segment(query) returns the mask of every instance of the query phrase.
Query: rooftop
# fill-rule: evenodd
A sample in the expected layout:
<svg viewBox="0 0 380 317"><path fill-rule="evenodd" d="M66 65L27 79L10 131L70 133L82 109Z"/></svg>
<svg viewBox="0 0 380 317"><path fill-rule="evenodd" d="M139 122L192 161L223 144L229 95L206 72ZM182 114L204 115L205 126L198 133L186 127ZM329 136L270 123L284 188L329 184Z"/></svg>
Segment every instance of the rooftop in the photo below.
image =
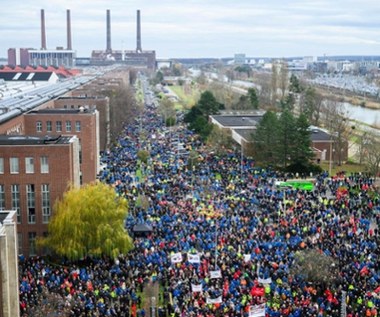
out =
<svg viewBox="0 0 380 317"><path fill-rule="evenodd" d="M7 145L37 145L60 144L66 144L71 143L71 139L76 137L74 136L60 136L62 135L55 136L51 135L47 136L32 136L12 135L0 135L0 146Z"/></svg>
<svg viewBox="0 0 380 317"><path fill-rule="evenodd" d="M220 124L225 127L251 127L256 126L261 119L263 115L213 115L212 118Z"/></svg>
<svg viewBox="0 0 380 317"><path fill-rule="evenodd" d="M30 111L30 112L25 115L35 114L39 114L37 115L44 114L85 114L94 113L96 109L97 108L73 108L75 109L69 108L52 108L48 109L43 109Z"/></svg>

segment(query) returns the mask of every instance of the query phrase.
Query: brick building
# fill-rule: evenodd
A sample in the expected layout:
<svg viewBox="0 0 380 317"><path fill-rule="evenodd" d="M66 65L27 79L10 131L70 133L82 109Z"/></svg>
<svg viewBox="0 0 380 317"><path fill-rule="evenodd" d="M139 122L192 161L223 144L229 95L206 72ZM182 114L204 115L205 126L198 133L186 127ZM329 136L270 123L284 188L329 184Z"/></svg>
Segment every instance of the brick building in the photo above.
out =
<svg viewBox="0 0 380 317"><path fill-rule="evenodd" d="M54 101L54 108L73 109L80 109L82 106L84 109L91 108L95 108L99 113L99 150L104 151L109 148L110 144L110 113L109 98L101 96L83 96L77 93L77 91L75 90L72 97L60 97Z"/></svg>
<svg viewBox="0 0 380 317"><path fill-rule="evenodd" d="M87 108L81 107L78 109L43 109L30 112L24 115L25 135L36 135L40 136L51 135L75 135L79 139L80 159L80 184L90 183L96 180L97 173L99 172L99 112L94 108Z"/></svg>
<svg viewBox="0 0 380 317"><path fill-rule="evenodd" d="M7 136L1 135L0 140L0 210L16 210L17 227L19 252L27 256L36 254L36 238L47 233L47 226L52 214L52 208L56 199L61 198L69 185L80 186L79 139L75 136L60 136L54 137L34 136Z"/></svg>
<svg viewBox="0 0 380 317"><path fill-rule="evenodd" d="M16 228L16 211L0 211L0 317L10 317L19 316L19 296L18 273L17 239Z"/></svg>

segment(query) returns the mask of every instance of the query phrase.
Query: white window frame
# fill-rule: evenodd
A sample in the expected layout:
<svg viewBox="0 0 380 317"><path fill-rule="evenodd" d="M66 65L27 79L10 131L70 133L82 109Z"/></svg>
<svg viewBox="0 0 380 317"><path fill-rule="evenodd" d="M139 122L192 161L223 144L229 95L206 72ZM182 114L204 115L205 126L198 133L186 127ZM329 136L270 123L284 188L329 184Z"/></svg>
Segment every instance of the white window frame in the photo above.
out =
<svg viewBox="0 0 380 317"><path fill-rule="evenodd" d="M36 124L36 132L42 132L43 128L42 127L42 121L37 121Z"/></svg>
<svg viewBox="0 0 380 317"><path fill-rule="evenodd" d="M46 126L47 132L52 132L52 128L53 130L52 125L52 121L48 120L47 122L46 120Z"/></svg>
<svg viewBox="0 0 380 317"><path fill-rule="evenodd" d="M0 157L0 174L4 174L4 158L2 157Z"/></svg>
<svg viewBox="0 0 380 317"><path fill-rule="evenodd" d="M42 174L48 174L49 172L49 163L48 156L41 156L40 159L40 170Z"/></svg>
<svg viewBox="0 0 380 317"><path fill-rule="evenodd" d="M22 219L21 218L21 214L20 195L20 186L17 184L12 184L11 187L11 201L12 209L17 211L17 223L21 223Z"/></svg>
<svg viewBox="0 0 380 317"><path fill-rule="evenodd" d="M19 174L20 170L19 162L19 158L17 157L11 157L9 158L10 168L10 173L13 174Z"/></svg>
<svg viewBox="0 0 380 317"><path fill-rule="evenodd" d="M62 132L62 121L56 121L56 132Z"/></svg>
<svg viewBox="0 0 380 317"><path fill-rule="evenodd" d="M81 132L81 121L77 121L76 120L75 125L76 132Z"/></svg>
<svg viewBox="0 0 380 317"><path fill-rule="evenodd" d="M33 174L34 172L34 158L32 157L25 157L25 173L28 174Z"/></svg>
<svg viewBox="0 0 380 317"><path fill-rule="evenodd" d="M28 224L35 224L36 222L36 207L35 209L36 204L35 189L35 185L33 184L27 184L26 187L26 194L27 214ZM33 213L30 212L33 211Z"/></svg>
<svg viewBox="0 0 380 317"><path fill-rule="evenodd" d="M65 126L66 130L66 132L71 132L72 130L72 125L70 120L66 120Z"/></svg>
<svg viewBox="0 0 380 317"><path fill-rule="evenodd" d="M42 184L41 187L41 197L42 213L43 223L49 223L51 217L50 198L50 188L49 184Z"/></svg>

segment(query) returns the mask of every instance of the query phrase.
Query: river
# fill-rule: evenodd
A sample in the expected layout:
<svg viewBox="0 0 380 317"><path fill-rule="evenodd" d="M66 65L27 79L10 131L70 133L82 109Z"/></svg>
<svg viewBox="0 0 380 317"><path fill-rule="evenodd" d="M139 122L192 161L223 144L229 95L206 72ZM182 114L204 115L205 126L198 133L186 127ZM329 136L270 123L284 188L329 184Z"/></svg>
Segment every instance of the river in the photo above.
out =
<svg viewBox="0 0 380 317"><path fill-rule="evenodd" d="M380 126L380 110L361 107L359 106L355 106L349 103L343 103L343 105L348 114L348 118L352 120L354 120L367 124L372 125L376 125Z"/></svg>

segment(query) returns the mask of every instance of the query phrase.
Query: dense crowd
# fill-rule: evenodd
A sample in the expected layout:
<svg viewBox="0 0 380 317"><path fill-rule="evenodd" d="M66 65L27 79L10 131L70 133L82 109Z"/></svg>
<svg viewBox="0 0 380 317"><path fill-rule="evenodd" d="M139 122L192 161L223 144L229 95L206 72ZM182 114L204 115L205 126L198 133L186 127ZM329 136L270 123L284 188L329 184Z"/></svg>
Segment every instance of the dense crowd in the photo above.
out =
<svg viewBox="0 0 380 317"><path fill-rule="evenodd" d="M120 196L126 196L130 202L130 210L125 225L134 237L135 248L128 254L115 259L88 259L75 263L64 262L61 266L54 265L43 258L30 258L20 262L20 298L22 315L26 316L49 293L57 293L62 299L61 305L69 311L71 316L143 316L148 313L142 309L140 293L150 283L161 283L163 290L159 315L187 317L248 316L250 307L265 303L267 317L341 316L342 293L346 292L345 307L349 317L377 316L380 303L380 276L378 214L380 206L379 201L373 194L374 184L372 179L359 175L341 175L332 178L324 174L316 177L313 192L288 188L278 189L276 181L290 176L258 168L253 161L231 152L220 156L209 154L197 136L180 124L171 128L165 127L155 109L147 107L142 117L126 127L113 148L101 157L108 165L100 175L100 180L112 185ZM314 249L335 259L337 264L337 275L331 283L309 283L300 276L294 276L291 271L297 252L309 249ZM147 165L137 161L138 149L149 149L150 156ZM144 234L133 233L134 225L143 223L150 226L153 230ZM196 149L200 155L196 162L188 162L188 153Z"/></svg>

